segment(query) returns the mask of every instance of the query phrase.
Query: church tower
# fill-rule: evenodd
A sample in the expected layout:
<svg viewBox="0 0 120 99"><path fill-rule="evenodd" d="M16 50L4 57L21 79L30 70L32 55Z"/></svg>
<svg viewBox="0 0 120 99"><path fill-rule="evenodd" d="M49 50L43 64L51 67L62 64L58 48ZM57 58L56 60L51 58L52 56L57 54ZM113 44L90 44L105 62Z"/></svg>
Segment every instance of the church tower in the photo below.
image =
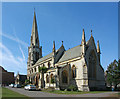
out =
<svg viewBox="0 0 120 99"><path fill-rule="evenodd" d="M37 25L36 17L35 10L34 11L34 16L32 28L31 39L31 43L29 47L28 48L28 63L27 61L28 66L31 66L35 64L38 60L38 59L42 57L42 46L39 45L39 39Z"/></svg>

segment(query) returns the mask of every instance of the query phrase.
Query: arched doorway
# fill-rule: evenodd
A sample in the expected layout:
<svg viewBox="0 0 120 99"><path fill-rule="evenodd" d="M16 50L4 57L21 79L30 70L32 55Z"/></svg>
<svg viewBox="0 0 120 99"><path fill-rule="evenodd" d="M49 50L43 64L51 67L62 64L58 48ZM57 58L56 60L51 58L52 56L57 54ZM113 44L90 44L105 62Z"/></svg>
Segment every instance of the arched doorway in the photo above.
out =
<svg viewBox="0 0 120 99"><path fill-rule="evenodd" d="M46 78L46 83L49 83L49 77L47 73Z"/></svg>
<svg viewBox="0 0 120 99"><path fill-rule="evenodd" d="M35 80L35 85L38 86L39 84L39 75L37 73Z"/></svg>

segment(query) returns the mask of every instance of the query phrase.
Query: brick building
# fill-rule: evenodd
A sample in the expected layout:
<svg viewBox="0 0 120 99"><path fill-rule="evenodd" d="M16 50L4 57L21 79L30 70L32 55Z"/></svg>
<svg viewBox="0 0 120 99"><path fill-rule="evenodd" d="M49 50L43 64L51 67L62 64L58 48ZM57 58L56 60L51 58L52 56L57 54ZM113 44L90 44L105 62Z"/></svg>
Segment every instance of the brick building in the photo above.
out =
<svg viewBox="0 0 120 99"><path fill-rule="evenodd" d="M1 82L0 83L3 85L8 85L12 83L14 83L14 72L9 72L6 70L1 66L0 67L0 78Z"/></svg>

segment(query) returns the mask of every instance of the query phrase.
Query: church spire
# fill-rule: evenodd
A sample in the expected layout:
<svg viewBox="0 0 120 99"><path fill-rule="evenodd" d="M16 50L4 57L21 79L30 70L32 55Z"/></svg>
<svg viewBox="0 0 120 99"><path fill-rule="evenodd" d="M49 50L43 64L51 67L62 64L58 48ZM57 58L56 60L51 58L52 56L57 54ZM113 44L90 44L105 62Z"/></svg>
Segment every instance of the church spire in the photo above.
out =
<svg viewBox="0 0 120 99"><path fill-rule="evenodd" d="M85 36L85 32L83 28L82 40L82 42L81 43L85 45L86 43Z"/></svg>
<svg viewBox="0 0 120 99"><path fill-rule="evenodd" d="M31 39L31 45L38 46L39 48L39 40L38 33L37 24L36 17L35 8L34 10L34 16L32 28Z"/></svg>

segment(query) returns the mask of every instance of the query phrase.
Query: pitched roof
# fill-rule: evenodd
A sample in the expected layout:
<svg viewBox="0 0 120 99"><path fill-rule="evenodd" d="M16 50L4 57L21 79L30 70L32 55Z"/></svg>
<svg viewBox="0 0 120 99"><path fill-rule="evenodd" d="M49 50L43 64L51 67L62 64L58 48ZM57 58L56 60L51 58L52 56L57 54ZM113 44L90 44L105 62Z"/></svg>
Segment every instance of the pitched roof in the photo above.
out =
<svg viewBox="0 0 120 99"><path fill-rule="evenodd" d="M39 59L36 63L43 62L41 61L47 60L47 59L52 57L52 53L49 54Z"/></svg>
<svg viewBox="0 0 120 99"><path fill-rule="evenodd" d="M62 62L70 59L75 58L80 56L82 52L82 46L80 45L77 46L72 48L64 52L63 56L61 58L58 62Z"/></svg>
<svg viewBox="0 0 120 99"><path fill-rule="evenodd" d="M53 55L53 53L51 53L39 59L36 63L38 63L48 59L52 57ZM57 50L56 51L56 56L59 52L60 49L61 51L61 49L65 47L63 46L62 46Z"/></svg>

